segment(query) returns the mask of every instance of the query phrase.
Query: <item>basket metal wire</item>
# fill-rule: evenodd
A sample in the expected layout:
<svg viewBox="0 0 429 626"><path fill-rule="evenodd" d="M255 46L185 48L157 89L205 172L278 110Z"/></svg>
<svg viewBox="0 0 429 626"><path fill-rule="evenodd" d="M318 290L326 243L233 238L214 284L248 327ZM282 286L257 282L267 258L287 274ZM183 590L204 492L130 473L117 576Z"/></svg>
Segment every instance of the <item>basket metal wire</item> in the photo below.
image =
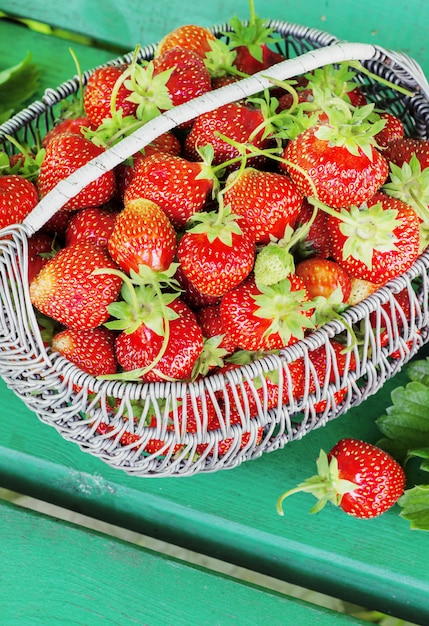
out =
<svg viewBox="0 0 429 626"><path fill-rule="evenodd" d="M429 138L429 88L421 68L408 56L364 44L344 44L328 33L281 21L270 21L270 25L281 39L277 45L289 60L267 71L181 106L161 116L115 146L48 194L23 223L3 229L0 234L0 374L6 383L43 422L55 428L62 437L79 445L82 450L131 475L144 477L181 476L233 468L264 453L276 450L335 419L373 394L407 362L428 340L429 252L424 252L409 271L343 313L343 320L333 320L294 345L224 374L214 374L194 382L128 383L95 379L44 345L29 295L27 275L28 238L75 193L103 170L112 168L163 132L206 110L257 92L270 84L267 75L285 79L330 63L358 60L372 73L411 91L414 95L404 95L361 73L358 77L368 98L401 118L409 136ZM0 127L0 146L10 154L15 150L8 134L30 145L53 126L60 102L79 90L78 76L47 92L41 98ZM350 347L345 368L340 370L330 341L340 335ZM325 350L327 375L319 383L311 355L317 349ZM276 376L280 399L287 390L288 402L270 406L267 377ZM302 359L305 375L304 392L294 397L293 366ZM410 305L408 318L395 297L401 290L406 292ZM361 343L358 349L347 329L352 326L361 330ZM156 48L152 45L140 49L140 59L151 59ZM215 430L208 429L208 416L215 413L220 426ZM228 24L212 28L217 36L227 37ZM132 61L131 53L111 61L116 64ZM387 343L379 341L383 329L388 336ZM337 392L341 389L347 390L339 402Z"/></svg>

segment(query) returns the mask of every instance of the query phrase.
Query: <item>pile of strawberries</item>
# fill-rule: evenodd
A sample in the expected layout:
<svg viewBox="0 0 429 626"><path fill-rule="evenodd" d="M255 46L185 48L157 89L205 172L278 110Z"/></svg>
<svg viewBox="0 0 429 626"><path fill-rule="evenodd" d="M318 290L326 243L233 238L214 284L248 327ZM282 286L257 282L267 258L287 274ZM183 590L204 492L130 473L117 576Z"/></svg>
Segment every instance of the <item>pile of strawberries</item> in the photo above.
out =
<svg viewBox="0 0 429 626"><path fill-rule="evenodd" d="M401 119L367 101L364 91L348 64L325 67L283 83L251 98L225 105L157 138L153 143L79 192L29 240L28 279L31 299L48 345L93 376L138 381L189 381L231 369L292 344L409 269L427 245L429 141L405 137ZM160 113L200 95L261 70L284 59L275 46L275 33L253 14L247 27L234 17L227 40L215 37L209 29L189 24L170 33L159 43L153 60L99 68L93 72L78 98L36 149L23 146L13 158L1 154L0 199L0 226L20 222L58 182ZM321 385L326 377L326 348L311 355ZM298 362L292 366L296 398L304 388L304 365ZM354 366L339 339L331 342L339 365ZM279 403L279 386L267 376L271 407ZM397 300L409 315L409 302L399 294ZM214 410L212 427L219 423ZM289 399L285 389L280 404Z"/></svg>

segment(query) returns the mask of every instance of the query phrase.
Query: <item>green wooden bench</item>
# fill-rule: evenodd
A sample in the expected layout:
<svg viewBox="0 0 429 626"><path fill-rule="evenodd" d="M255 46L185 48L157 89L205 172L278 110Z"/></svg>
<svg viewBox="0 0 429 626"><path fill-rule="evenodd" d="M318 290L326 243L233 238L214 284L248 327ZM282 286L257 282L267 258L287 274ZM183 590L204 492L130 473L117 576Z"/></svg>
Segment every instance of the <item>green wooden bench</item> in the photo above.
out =
<svg viewBox="0 0 429 626"><path fill-rule="evenodd" d="M390 390L405 380L401 373L372 398L323 429L312 432L302 440L233 470L185 478L139 479L110 468L38 421L1 381L0 487L233 564L422 625L429 623L428 535L410 531L395 509L375 520L358 521L329 506L317 516L307 514L311 504L304 493L285 503L285 518L277 516L274 505L279 494L312 473L319 448L329 449L340 437L351 436L373 441L379 436L374 421L390 403ZM295 625L364 623L357 619L205 569L80 526L0 500L0 622L8 626L57 623L82 624L256 624ZM0 70L21 60L28 50L41 69L40 92L55 86L76 72L69 48L71 44L85 70L136 46L157 41L169 30L183 23L216 24L226 22L225 4L219 0L197 5L191 1L165 3L111 0L108 4L89 0L85 3L0 2L0 11L18 18L28 18L92 38L78 42L32 30L14 21L0 19ZM403 5L399 0L345 5L338 0L321 9L319 2L285 3L268 0L260 9L266 17L283 19L323 29L348 40L372 42L409 52L429 71L429 49L423 27L429 8L415 0ZM231 7L244 19L249 14L245 0ZM419 21L411 8L420 9Z"/></svg>

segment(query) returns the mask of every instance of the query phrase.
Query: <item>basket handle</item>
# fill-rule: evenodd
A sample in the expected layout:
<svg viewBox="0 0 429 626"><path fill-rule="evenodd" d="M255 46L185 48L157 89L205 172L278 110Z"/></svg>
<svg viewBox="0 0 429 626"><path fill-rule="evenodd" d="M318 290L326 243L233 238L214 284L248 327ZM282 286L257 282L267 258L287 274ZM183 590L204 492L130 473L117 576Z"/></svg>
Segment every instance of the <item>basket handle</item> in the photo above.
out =
<svg viewBox="0 0 429 626"><path fill-rule="evenodd" d="M374 58L381 49L370 44L352 43L344 42L315 49L292 59L288 59L246 78L202 95L161 114L71 174L68 178L61 181L45 196L25 219L22 224L29 236L38 230L59 210L65 205L68 200L78 194L82 189L150 143L160 135L204 113L212 111L221 106L252 95L272 86L271 77L277 80L284 80L313 70L328 64L356 60L369 60Z"/></svg>

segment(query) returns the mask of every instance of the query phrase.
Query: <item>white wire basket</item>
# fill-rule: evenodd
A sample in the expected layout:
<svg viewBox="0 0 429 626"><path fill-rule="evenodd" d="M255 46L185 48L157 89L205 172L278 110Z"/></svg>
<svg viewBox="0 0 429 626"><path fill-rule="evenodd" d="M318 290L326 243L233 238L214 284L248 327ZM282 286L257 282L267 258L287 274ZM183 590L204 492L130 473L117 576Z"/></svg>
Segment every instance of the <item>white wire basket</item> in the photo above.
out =
<svg viewBox="0 0 429 626"><path fill-rule="evenodd" d="M8 386L44 423L55 428L62 437L111 466L140 477L185 476L231 468L275 450L338 417L379 390L428 340L429 253L425 251L406 274L393 280L361 302L343 312L342 319L329 322L294 345L224 374L213 374L195 382L134 383L95 379L44 345L29 295L27 276L28 238L87 184L154 140L157 136L206 111L261 91L272 84L267 76L283 80L335 62L359 60L369 71L409 90L415 95L404 95L364 75L357 74L367 98L401 118L408 135L423 138L429 137L429 87L420 66L408 56L370 45L341 42L328 33L281 21L267 22L281 39L277 45L287 60L263 72L200 97L159 116L73 174L45 196L23 223L0 230L0 374ZM59 103L79 90L78 76L47 92L44 96L0 127L0 147L11 154L15 149L6 136L31 144L53 126ZM330 341L341 335L342 341L352 345L349 327L360 328L362 343L349 349L344 367L340 368ZM303 364L305 380L303 392L294 397L293 370L298 360ZM312 359L315 349L326 353L326 375L318 378ZM273 407L267 378L276 377L279 401ZM140 49L140 59L151 59L155 49L155 45ZM395 296L400 292L406 293L409 306L402 308ZM217 417L218 429L207 429L209 414ZM132 62L132 53L111 61L115 64ZM218 36L229 28L225 23L211 29Z"/></svg>

